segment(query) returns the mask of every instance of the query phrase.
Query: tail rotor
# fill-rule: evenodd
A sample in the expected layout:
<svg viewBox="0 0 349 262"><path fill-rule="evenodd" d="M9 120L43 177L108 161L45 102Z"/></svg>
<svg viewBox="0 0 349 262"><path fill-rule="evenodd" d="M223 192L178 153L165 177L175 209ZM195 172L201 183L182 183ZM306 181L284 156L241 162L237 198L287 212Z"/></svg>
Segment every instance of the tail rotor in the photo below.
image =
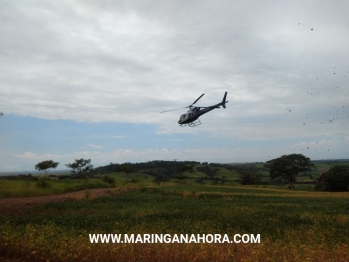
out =
<svg viewBox="0 0 349 262"><path fill-rule="evenodd" d="M227 101L226 100L227 92L225 92L225 94L223 98L222 103L223 108L226 108L226 105L225 104L229 102Z"/></svg>

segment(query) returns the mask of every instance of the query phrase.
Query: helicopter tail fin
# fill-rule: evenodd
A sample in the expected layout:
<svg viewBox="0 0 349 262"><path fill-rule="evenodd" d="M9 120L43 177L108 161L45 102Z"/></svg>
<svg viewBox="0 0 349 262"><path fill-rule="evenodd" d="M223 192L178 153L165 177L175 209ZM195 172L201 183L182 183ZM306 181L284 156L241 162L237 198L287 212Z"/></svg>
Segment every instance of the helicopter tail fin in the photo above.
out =
<svg viewBox="0 0 349 262"><path fill-rule="evenodd" d="M222 103L223 108L226 108L225 102L226 103L229 101L226 101L227 92L225 92L225 94L223 98Z"/></svg>

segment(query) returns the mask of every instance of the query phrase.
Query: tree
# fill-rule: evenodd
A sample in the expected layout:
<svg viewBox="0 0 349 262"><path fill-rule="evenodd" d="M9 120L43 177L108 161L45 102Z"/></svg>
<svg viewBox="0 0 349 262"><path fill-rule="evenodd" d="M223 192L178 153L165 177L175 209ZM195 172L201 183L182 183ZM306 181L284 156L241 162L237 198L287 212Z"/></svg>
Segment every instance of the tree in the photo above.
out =
<svg viewBox="0 0 349 262"><path fill-rule="evenodd" d="M193 173L194 169L192 168L195 168L191 165L185 165L181 167L180 172L181 173L187 173L185 172Z"/></svg>
<svg viewBox="0 0 349 262"><path fill-rule="evenodd" d="M179 180L183 180L188 178L189 176L185 173L192 173L194 172L193 165L185 165L181 167L180 170L179 174L175 177Z"/></svg>
<svg viewBox="0 0 349 262"><path fill-rule="evenodd" d="M104 175L102 178L103 181L111 185L111 186L115 186L115 178L107 175Z"/></svg>
<svg viewBox="0 0 349 262"><path fill-rule="evenodd" d="M309 171L313 168L315 168L314 164L312 164L309 158L301 154L292 154L288 155L284 155L280 157L266 162L264 167L269 170L270 176L273 179L280 177L284 177L288 180L290 189L294 188L293 184L297 175L301 172L305 171Z"/></svg>
<svg viewBox="0 0 349 262"><path fill-rule="evenodd" d="M132 167L130 163L125 163L120 166L120 171L126 173L126 178L129 179L129 173L134 172L134 168Z"/></svg>
<svg viewBox="0 0 349 262"><path fill-rule="evenodd" d="M66 164L66 166L73 169L71 172L75 174L79 177L84 177L86 173L92 171L93 169L93 165L90 164L91 160L92 159L84 159L80 158L82 159L76 159L74 163L70 163Z"/></svg>
<svg viewBox="0 0 349 262"><path fill-rule="evenodd" d="M59 162L54 162L51 160L45 160L47 161L43 161L35 165L35 169L40 171L44 170L45 174L46 176L51 168L55 169L58 166Z"/></svg>
<svg viewBox="0 0 349 262"><path fill-rule="evenodd" d="M216 174L218 170L219 172L219 169L212 169L211 167L207 166L203 166L201 167L197 167L197 171L201 172L210 177L211 178L213 178Z"/></svg>
<svg viewBox="0 0 349 262"><path fill-rule="evenodd" d="M333 191L331 192L340 191L345 191L349 190L349 166L345 165L337 165L339 166L334 166L330 168L328 172L322 174L318 180L318 184L315 186L315 190L326 191Z"/></svg>
<svg viewBox="0 0 349 262"><path fill-rule="evenodd" d="M240 181L242 185L251 185L260 183L261 179L261 175L257 173L245 171L244 171L240 173Z"/></svg>
<svg viewBox="0 0 349 262"><path fill-rule="evenodd" d="M42 188L42 189L51 187L51 184L49 182L47 177L45 176L42 177L41 176L36 184L36 185L38 188Z"/></svg>

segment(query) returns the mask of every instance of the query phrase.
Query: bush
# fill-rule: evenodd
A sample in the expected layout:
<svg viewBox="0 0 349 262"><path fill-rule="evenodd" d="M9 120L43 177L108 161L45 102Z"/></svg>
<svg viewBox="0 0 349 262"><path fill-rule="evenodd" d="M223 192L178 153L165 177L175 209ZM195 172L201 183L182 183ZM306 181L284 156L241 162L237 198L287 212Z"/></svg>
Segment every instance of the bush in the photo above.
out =
<svg viewBox="0 0 349 262"><path fill-rule="evenodd" d="M47 178L45 177L41 177L36 184L37 187L42 189L46 188L50 188L51 186L51 185Z"/></svg>
<svg viewBox="0 0 349 262"><path fill-rule="evenodd" d="M200 177L196 179L195 178L195 182L201 184L203 184L204 183L205 177Z"/></svg>
<svg viewBox="0 0 349 262"><path fill-rule="evenodd" d="M318 178L318 183L315 187L314 189L316 190L323 191L333 191L331 192L340 191L345 191L349 190L349 166L343 165L339 165L333 167L327 172L321 175L319 179Z"/></svg>
<svg viewBox="0 0 349 262"><path fill-rule="evenodd" d="M245 171L240 173L240 181L242 185L250 185L259 184L261 181L261 175L257 173L253 173Z"/></svg>
<svg viewBox="0 0 349 262"><path fill-rule="evenodd" d="M68 185L66 186L64 191L66 192L79 191L88 189L101 188L109 188L110 186L110 184L105 183L101 182L103 181L97 180L93 182L89 182L85 180L83 183L74 184Z"/></svg>
<svg viewBox="0 0 349 262"><path fill-rule="evenodd" d="M167 182L171 179L167 176L163 176L159 175L160 176L156 176L153 181L156 183L161 182Z"/></svg>
<svg viewBox="0 0 349 262"><path fill-rule="evenodd" d="M60 175L59 177L58 175L58 180L70 179L73 178L69 175Z"/></svg>
<svg viewBox="0 0 349 262"><path fill-rule="evenodd" d="M107 175L105 175L102 177L102 181L103 181L111 185L115 185L115 178Z"/></svg>
<svg viewBox="0 0 349 262"><path fill-rule="evenodd" d="M219 169L212 169L212 168L208 166L204 166L202 167L198 167L197 170L198 171L203 173L208 176L212 178L216 175L217 171L219 171Z"/></svg>

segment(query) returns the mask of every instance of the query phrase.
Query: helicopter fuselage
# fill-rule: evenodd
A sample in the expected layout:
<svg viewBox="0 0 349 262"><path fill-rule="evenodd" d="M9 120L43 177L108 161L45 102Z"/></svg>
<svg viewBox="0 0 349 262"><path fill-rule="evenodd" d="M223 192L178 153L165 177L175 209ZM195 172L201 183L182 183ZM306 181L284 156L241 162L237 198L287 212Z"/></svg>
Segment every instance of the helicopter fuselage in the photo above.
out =
<svg viewBox="0 0 349 262"><path fill-rule="evenodd" d="M203 109L200 109L200 107L194 107L187 111L188 112L180 116L180 118L177 124L184 125L188 124L196 120L201 116L204 114L209 112L213 110L213 109L220 108L220 106L224 105L227 101L225 102L224 100L224 103L222 102L212 106L207 107Z"/></svg>
<svg viewBox="0 0 349 262"><path fill-rule="evenodd" d="M225 93L222 102L219 103L211 106L205 107L192 106L205 94L203 94L198 98L190 105L184 108L188 108L190 109L186 113L181 115L179 120L178 123L180 126L188 126L193 127L201 124L200 120L197 119L202 115L222 106L224 108L226 108L226 103L228 103L228 101L226 101L227 93L226 91ZM175 109L159 112L162 113L182 109L182 108L177 108L179 109Z"/></svg>

